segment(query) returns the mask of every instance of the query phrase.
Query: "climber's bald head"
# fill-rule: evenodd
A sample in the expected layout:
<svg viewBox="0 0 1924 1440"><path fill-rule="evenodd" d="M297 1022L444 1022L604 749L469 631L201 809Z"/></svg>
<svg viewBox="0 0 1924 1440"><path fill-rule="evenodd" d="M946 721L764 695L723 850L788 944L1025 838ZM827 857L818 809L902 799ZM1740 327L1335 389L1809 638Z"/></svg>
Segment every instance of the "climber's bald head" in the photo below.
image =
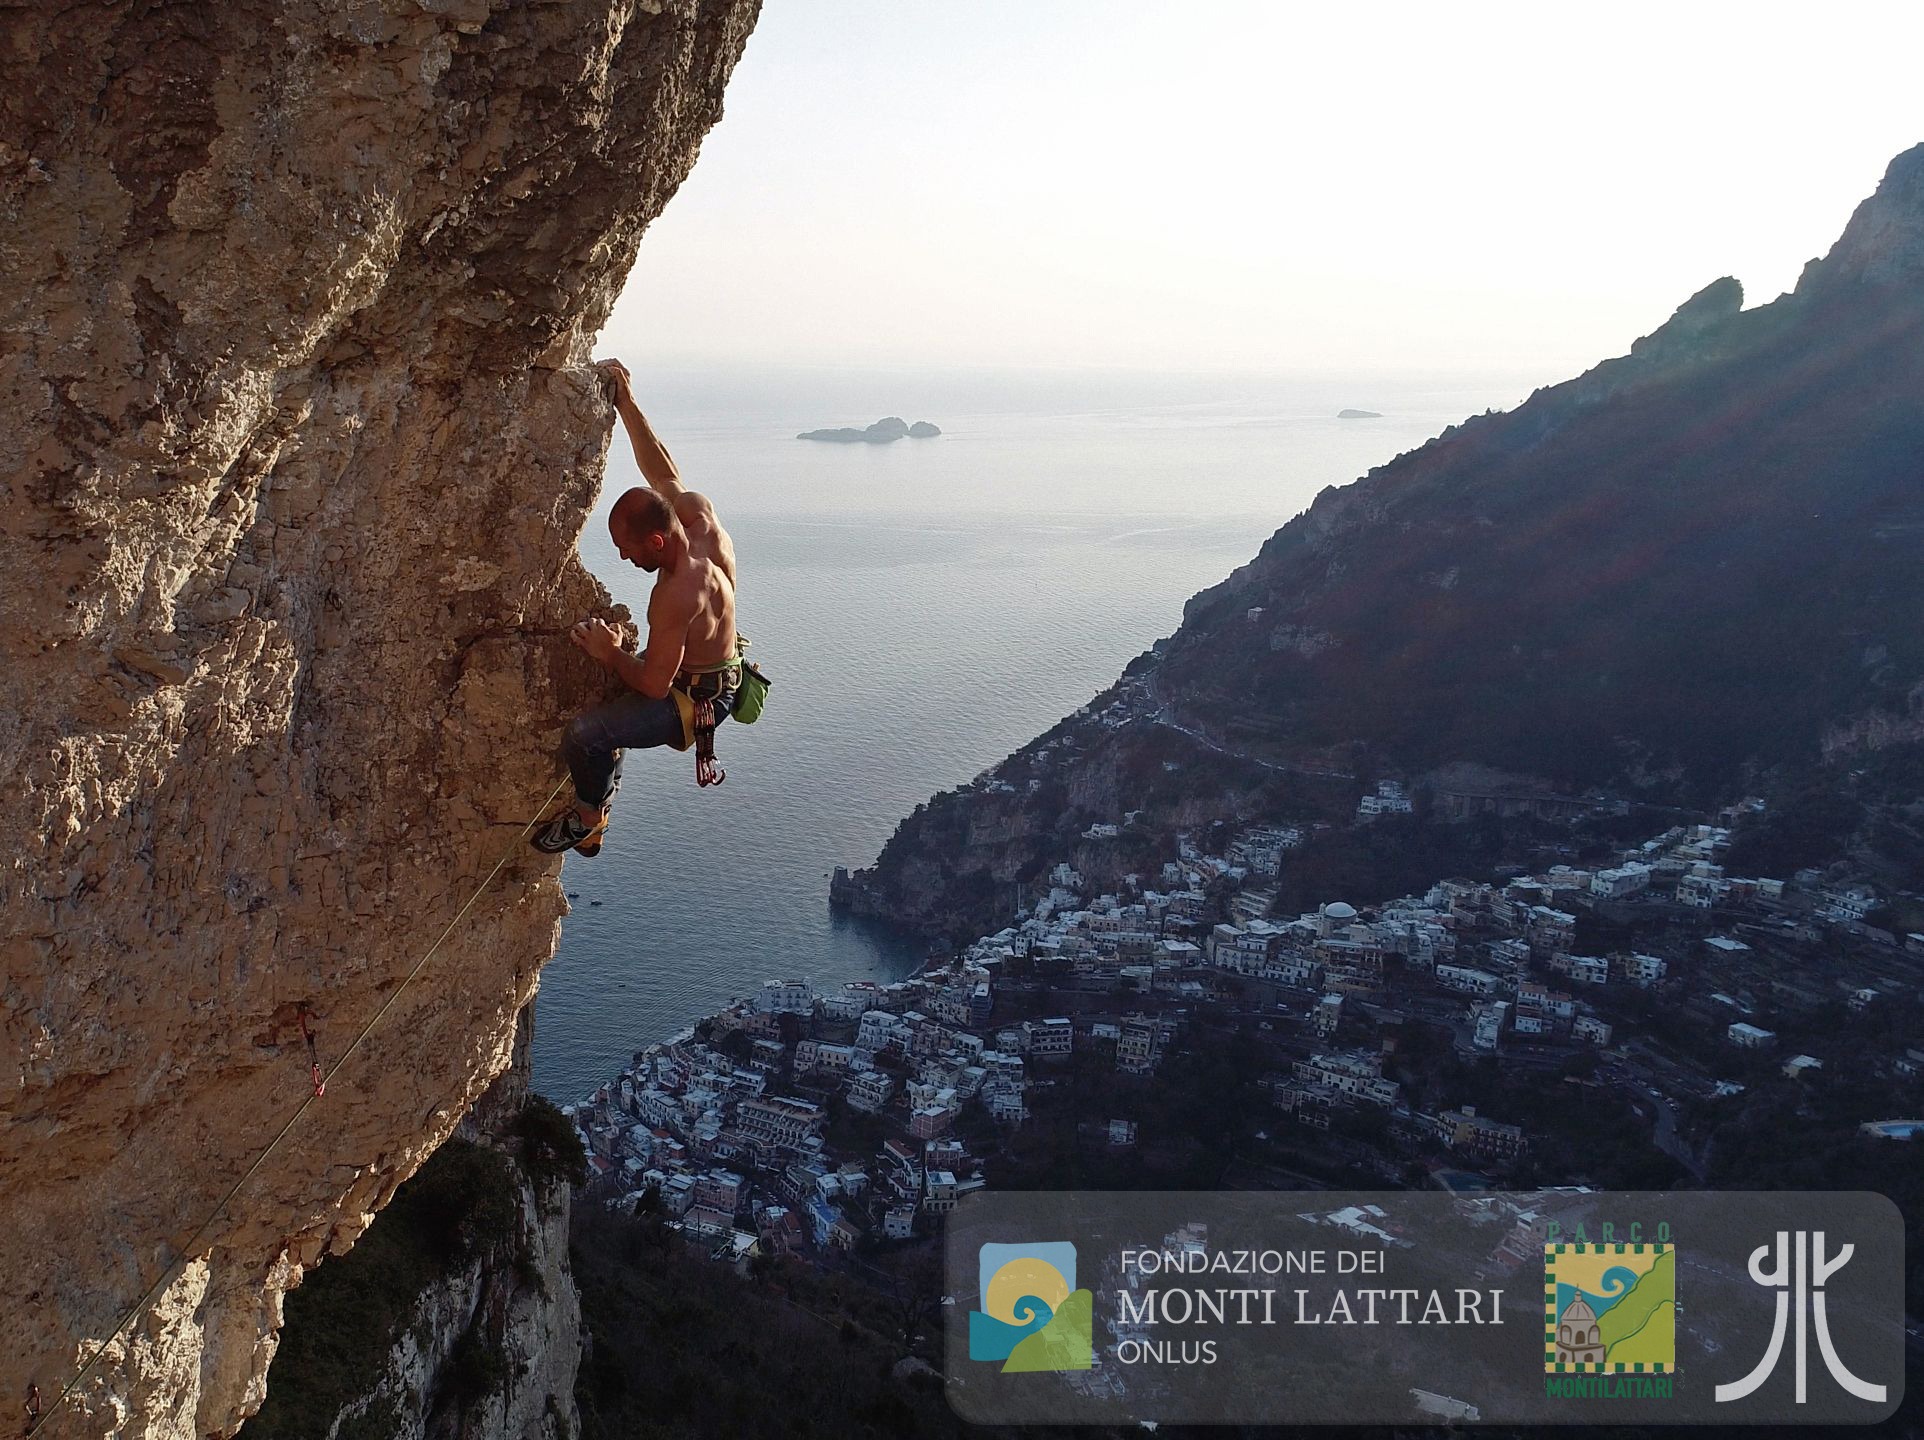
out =
<svg viewBox="0 0 1924 1440"><path fill-rule="evenodd" d="M664 497L650 489L635 486L621 495L610 512L609 523L611 537L623 558L651 572L659 569L673 536L679 534L681 527L672 507Z"/></svg>

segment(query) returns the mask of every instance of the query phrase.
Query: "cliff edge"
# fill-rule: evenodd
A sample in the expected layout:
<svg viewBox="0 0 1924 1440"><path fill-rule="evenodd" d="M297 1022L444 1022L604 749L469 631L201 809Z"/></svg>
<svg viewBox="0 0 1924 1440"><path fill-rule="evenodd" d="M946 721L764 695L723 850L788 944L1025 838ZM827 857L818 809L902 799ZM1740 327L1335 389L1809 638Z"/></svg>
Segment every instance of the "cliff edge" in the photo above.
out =
<svg viewBox="0 0 1924 1440"><path fill-rule="evenodd" d="M229 1436L259 1404L284 1292L326 1251L344 1249L503 1067L564 909L554 866L514 840L555 782L558 724L598 682L561 630L607 600L574 553L598 486L611 418L585 362L646 227L688 171L758 11L757 0L587 0L556 6L465 0L227 1L218 6L41 5L7 12L0 62L0 338L0 574L0 835L0 1026L10 1067L0 1112L0 1267L11 1301L0 1318L0 1401L17 1417L33 1386L47 1408L140 1295L173 1273L40 1435ZM300 1011L312 1012L323 1062L333 1064L504 853L512 857L451 940L179 1268L175 1254L309 1093Z"/></svg>

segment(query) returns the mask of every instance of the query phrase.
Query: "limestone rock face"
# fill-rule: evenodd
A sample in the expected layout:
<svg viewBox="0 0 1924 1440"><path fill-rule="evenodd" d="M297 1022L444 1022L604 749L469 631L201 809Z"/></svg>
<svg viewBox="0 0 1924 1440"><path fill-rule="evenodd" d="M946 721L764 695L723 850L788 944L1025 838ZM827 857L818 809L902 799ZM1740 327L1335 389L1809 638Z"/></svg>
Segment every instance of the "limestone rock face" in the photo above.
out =
<svg viewBox="0 0 1924 1440"><path fill-rule="evenodd" d="M415 1299L409 1320L381 1362L343 1380L359 1381L359 1393L343 1396L333 1416L303 1414L300 1383L281 1391L289 1363L316 1365L314 1346L301 1354L299 1328L325 1323L293 1301L265 1405L245 1434L324 1434L326 1440L379 1435L385 1440L457 1440L478 1435L513 1440L570 1440L581 1428L573 1391L582 1348L579 1297L569 1264L570 1190L564 1178L534 1180L520 1164L512 1165L512 1218L499 1231L479 1236L471 1260L429 1284ZM510 1066L490 1086L456 1130L455 1140L516 1153L515 1124L530 1091L531 1012L523 1011ZM471 1371L464 1376L463 1352L481 1355L503 1367L501 1383L476 1392ZM370 1236L392 1222L392 1209L375 1218ZM323 1352L332 1337L317 1333ZM311 1396L316 1376L303 1376ZM368 1284L364 1266L355 1283Z"/></svg>
<svg viewBox="0 0 1924 1440"><path fill-rule="evenodd" d="M0 1039L7 1065L0 1097L0 1403L14 1417L34 1384L46 1406L151 1285L167 1280L41 1435L226 1436L258 1405L283 1293L327 1248L343 1249L501 1069L564 912L556 871L515 838L561 775L553 754L561 720L603 682L565 641L566 625L607 601L574 552L596 492L612 417L585 362L645 228L687 173L755 18L758 0L243 0L139 7L43 0L0 18L0 769ZM506 865L425 969L178 1266L179 1250L309 1095L301 1006L332 1066L505 854Z"/></svg>
<svg viewBox="0 0 1924 1440"><path fill-rule="evenodd" d="M1801 295L1847 285L1913 285L1924 272L1924 143L1901 153L1891 164L1875 193L1859 205L1842 235L1826 256L1810 263L1797 288Z"/></svg>

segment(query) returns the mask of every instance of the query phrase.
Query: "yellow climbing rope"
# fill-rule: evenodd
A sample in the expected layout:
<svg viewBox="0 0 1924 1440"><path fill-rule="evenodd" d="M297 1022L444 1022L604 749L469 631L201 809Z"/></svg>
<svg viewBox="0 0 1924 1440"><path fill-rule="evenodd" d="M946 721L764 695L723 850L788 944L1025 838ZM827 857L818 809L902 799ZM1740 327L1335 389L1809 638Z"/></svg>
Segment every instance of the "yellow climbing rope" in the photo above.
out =
<svg viewBox="0 0 1924 1440"><path fill-rule="evenodd" d="M281 1144L324 1091L326 1082L334 1078L452 933L501 870L518 851L569 780L565 773L517 836L512 845L491 868L422 957L323 1076L316 1061L313 1089L274 1137L223 1196L176 1253L151 1287L123 1313L110 1333L43 1412L39 1407L37 1386L32 1389L25 1437L34 1436L62 1407L129 1325L175 1277L179 1268L232 1200Z"/></svg>

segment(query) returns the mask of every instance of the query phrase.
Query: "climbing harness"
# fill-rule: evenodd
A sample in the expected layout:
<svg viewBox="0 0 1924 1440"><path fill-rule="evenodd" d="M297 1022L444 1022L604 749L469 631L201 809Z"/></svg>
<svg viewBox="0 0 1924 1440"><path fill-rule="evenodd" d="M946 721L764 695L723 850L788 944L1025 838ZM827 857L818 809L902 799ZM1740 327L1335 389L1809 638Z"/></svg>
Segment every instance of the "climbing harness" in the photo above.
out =
<svg viewBox="0 0 1924 1440"><path fill-rule="evenodd" d="M366 1039L463 920L508 861L512 859L569 781L565 773L537 810L426 951L329 1069L322 1072L304 1004L301 1008L301 1026L309 1048L313 1089L242 1175L229 1188L167 1264L151 1287L121 1315L109 1334L42 1413L37 1385L29 1388L27 1437L34 1436L87 1378L137 1315L143 1312L174 1276L229 1204L287 1138L315 1100L322 1097L327 1079L337 1076Z"/></svg>
<svg viewBox="0 0 1924 1440"><path fill-rule="evenodd" d="M315 1038L310 1025L310 1013L307 1006L304 1002L299 1008L299 1021L309 1056L314 1098L321 1098L325 1092L325 1079L318 1055Z"/></svg>

